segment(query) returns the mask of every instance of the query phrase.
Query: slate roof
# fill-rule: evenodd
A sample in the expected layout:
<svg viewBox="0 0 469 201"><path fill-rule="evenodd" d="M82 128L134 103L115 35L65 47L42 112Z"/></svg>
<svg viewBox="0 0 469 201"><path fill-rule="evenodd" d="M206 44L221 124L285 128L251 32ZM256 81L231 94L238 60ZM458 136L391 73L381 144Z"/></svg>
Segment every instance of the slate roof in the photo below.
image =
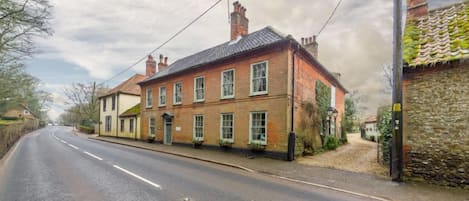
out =
<svg viewBox="0 0 469 201"><path fill-rule="evenodd" d="M127 110L125 112L118 116L121 117L129 117L136 116L140 114L140 103L138 103L138 104Z"/></svg>
<svg viewBox="0 0 469 201"><path fill-rule="evenodd" d="M403 43L404 47L404 61L408 67L424 66L447 62L455 60L469 59L469 1L464 2L429 11L429 14L416 19L407 19L406 27L404 33Z"/></svg>
<svg viewBox="0 0 469 201"><path fill-rule="evenodd" d="M178 60L173 63L166 69L158 72L154 75L146 79L142 82L148 81L163 77L185 70L196 67L219 60L247 52L252 50L261 48L288 39L285 35L280 33L273 28L269 26L257 31L249 34L241 38L231 41L229 41L211 48L205 50Z"/></svg>
<svg viewBox="0 0 469 201"><path fill-rule="evenodd" d="M140 95L141 91L141 89L139 85L137 83L142 81L147 78L147 76L140 74L135 74L135 75L131 77L127 80L123 82L117 86L112 89L111 89L101 96L99 97L102 97L117 93L122 93L134 95Z"/></svg>

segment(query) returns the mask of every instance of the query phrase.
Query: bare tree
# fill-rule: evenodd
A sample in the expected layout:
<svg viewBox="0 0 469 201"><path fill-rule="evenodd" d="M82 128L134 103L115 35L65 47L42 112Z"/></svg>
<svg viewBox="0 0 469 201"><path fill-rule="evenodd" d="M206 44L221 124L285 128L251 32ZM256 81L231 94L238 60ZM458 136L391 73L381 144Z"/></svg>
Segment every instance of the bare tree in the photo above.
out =
<svg viewBox="0 0 469 201"><path fill-rule="evenodd" d="M72 106L69 112L77 116L77 120L78 118L81 124L84 121L90 123L94 123L98 121L99 109L99 105L98 96L107 90L101 85L96 85L96 83L82 84L84 83L74 83L65 89L64 92L68 100L66 103L67 104Z"/></svg>
<svg viewBox="0 0 469 201"><path fill-rule="evenodd" d="M386 83L385 93L390 94L392 92L393 84L393 76L392 65L391 63L387 63L382 65L382 75Z"/></svg>
<svg viewBox="0 0 469 201"><path fill-rule="evenodd" d="M50 11L51 9L48 0L0 0L0 63L2 68L5 65L19 60L25 57L28 57L32 55L34 51L33 38L38 37L51 35L52 31L49 26L48 22L51 17Z"/></svg>

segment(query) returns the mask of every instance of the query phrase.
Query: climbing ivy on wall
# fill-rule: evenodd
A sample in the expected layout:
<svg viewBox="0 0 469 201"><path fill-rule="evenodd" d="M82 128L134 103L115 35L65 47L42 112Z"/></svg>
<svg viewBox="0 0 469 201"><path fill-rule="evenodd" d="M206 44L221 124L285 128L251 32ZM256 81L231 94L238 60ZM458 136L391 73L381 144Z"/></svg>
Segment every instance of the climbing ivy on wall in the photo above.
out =
<svg viewBox="0 0 469 201"><path fill-rule="evenodd" d="M327 110L330 106L331 102L331 91L329 87L320 81L318 79L316 82L316 92L316 102L320 119L321 119L321 123L320 128L322 133L325 133L327 122L326 117L327 119Z"/></svg>

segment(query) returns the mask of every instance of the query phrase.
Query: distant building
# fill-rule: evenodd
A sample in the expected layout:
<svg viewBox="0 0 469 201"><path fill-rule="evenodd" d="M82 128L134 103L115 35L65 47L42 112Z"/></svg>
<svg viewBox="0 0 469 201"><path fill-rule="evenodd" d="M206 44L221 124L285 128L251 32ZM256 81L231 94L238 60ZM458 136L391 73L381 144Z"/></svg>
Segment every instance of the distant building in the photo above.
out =
<svg viewBox="0 0 469 201"><path fill-rule="evenodd" d="M331 106L338 111L337 118L332 121L332 134L339 136L341 118L344 111L344 96L347 91L340 83L335 75L328 71L317 59L318 52L315 37L302 38L301 44L290 36L284 36L270 26L248 34L248 21L245 8L235 1L234 10L231 14L231 37L229 41L178 60L168 66L165 58L156 74L139 83L142 88L141 98L142 138L156 135L156 140L168 144L189 144L195 141L203 141L204 146L219 146L220 142L229 144L234 149L249 149L252 145L265 147L265 154L276 157L285 158L287 151L288 134L292 126L298 128L303 101L315 102L315 92L316 82L325 85L331 93ZM292 85L294 89L294 126L291 122L292 98Z"/></svg>
<svg viewBox="0 0 469 201"><path fill-rule="evenodd" d="M469 186L469 107L469 2L459 3L429 11L425 0L408 0L408 10L407 21L404 36L404 51L403 110L404 152L405 170L407 175L423 178L437 184L465 187Z"/></svg>
<svg viewBox="0 0 469 201"><path fill-rule="evenodd" d="M5 119L19 119L24 120L24 128L27 129L34 129L38 128L40 120L40 117L38 116L34 113L32 111L27 105L23 104L17 104L13 107L12 107L5 112L1 117Z"/></svg>
<svg viewBox="0 0 469 201"><path fill-rule="evenodd" d="M151 65L153 59L150 55L147 66L147 75L138 74L135 75L120 84L103 95L99 97L100 110L99 119L98 134L101 136L108 136L139 139L140 135L138 135L139 131L136 127L139 126L138 120L138 116L129 115L129 109L133 108L140 103L140 87L136 84L149 76L156 72L156 65Z"/></svg>
<svg viewBox="0 0 469 201"><path fill-rule="evenodd" d="M377 126L377 120L376 116L371 116L367 118L364 123L365 125L365 129L366 137L367 139L371 139L374 141L378 141L377 139L379 136L379 132Z"/></svg>

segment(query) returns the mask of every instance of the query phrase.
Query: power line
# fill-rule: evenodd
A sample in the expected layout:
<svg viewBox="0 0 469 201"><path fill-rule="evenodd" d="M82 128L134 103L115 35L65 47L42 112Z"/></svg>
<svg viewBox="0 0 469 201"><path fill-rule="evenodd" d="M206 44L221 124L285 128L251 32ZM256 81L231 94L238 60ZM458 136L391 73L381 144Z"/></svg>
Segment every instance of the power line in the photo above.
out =
<svg viewBox="0 0 469 201"><path fill-rule="evenodd" d="M219 0L216 2L211 6L207 9L201 14L194 19L188 24L181 29L160 45L151 51L146 55L139 59L131 65L125 69L116 74L109 79L102 82L99 84L103 84L107 82L112 80L118 76L126 72L137 65L137 64L141 62L147 58L147 55L152 54L168 43L193 24L197 21L203 16L207 13L214 7L222 1L223 0Z"/></svg>
<svg viewBox="0 0 469 201"><path fill-rule="evenodd" d="M327 20L326 21L324 25L322 26L320 30L317 34L318 37L320 34L325 28L328 24L331 19L335 13L342 1L343 0L339 0L339 1L334 9Z"/></svg>

